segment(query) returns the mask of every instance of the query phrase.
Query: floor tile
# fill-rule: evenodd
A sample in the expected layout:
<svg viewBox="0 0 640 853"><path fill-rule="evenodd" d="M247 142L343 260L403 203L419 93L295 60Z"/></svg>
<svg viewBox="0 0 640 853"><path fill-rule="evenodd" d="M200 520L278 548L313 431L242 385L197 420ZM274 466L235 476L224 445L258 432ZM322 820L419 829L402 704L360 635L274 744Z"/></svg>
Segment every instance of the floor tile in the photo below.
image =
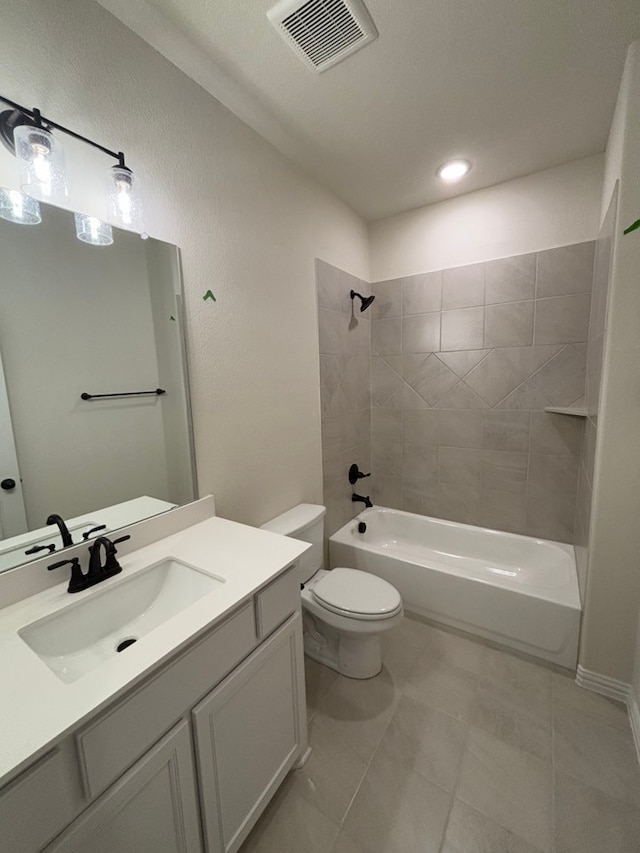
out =
<svg viewBox="0 0 640 853"><path fill-rule="evenodd" d="M553 706L585 715L605 724L629 733L630 727L628 713L625 705L577 685L574 678L553 672L552 678Z"/></svg>
<svg viewBox="0 0 640 853"><path fill-rule="evenodd" d="M444 831L450 804L450 794L418 775L409 771L406 764L379 752L372 762L343 823L343 831L367 853L438 853Z"/></svg>
<svg viewBox="0 0 640 853"><path fill-rule="evenodd" d="M382 634L382 651L384 667L398 680L406 676L423 650L428 640L429 630L427 625L409 617L405 617L401 624L397 628Z"/></svg>
<svg viewBox="0 0 640 853"><path fill-rule="evenodd" d="M471 727L456 794L458 798L535 847L546 853L551 852L552 818L552 777L551 764L508 744L477 728Z"/></svg>
<svg viewBox="0 0 640 853"><path fill-rule="evenodd" d="M554 763L557 770L599 790L611 797L640 806L640 771L632 735L581 714L558 708L554 712Z"/></svg>
<svg viewBox="0 0 640 853"><path fill-rule="evenodd" d="M367 853L364 849L351 840L344 832L340 831L333 847L330 853Z"/></svg>
<svg viewBox="0 0 640 853"><path fill-rule="evenodd" d="M440 853L540 853L539 848L534 847L497 824L489 818L468 806L460 800L455 800L450 816L444 842Z"/></svg>
<svg viewBox="0 0 640 853"><path fill-rule="evenodd" d="M450 791L455 787L466 742L468 726L458 719L431 708L409 696L403 696L379 747L380 751L402 762L412 771Z"/></svg>
<svg viewBox="0 0 640 853"><path fill-rule="evenodd" d="M482 684L489 689L492 684L512 703L545 720L550 720L551 710L551 670L508 653L491 648L485 648L480 679Z"/></svg>
<svg viewBox="0 0 640 853"><path fill-rule="evenodd" d="M466 670L476 675L480 670L485 650L483 646L467 638L455 633L439 629L433 626L428 625L427 642L423 651L422 657L424 661L436 661L442 664L449 664L456 668Z"/></svg>
<svg viewBox="0 0 640 853"><path fill-rule="evenodd" d="M297 792L338 826L342 821L367 768L367 763L347 744L332 737L330 733L321 726L311 724L310 737L311 754L304 767L292 773L292 782Z"/></svg>
<svg viewBox="0 0 640 853"><path fill-rule="evenodd" d="M329 853L338 832L338 828L297 792L289 776L272 800L241 848L241 853L310 853Z"/></svg>
<svg viewBox="0 0 640 853"><path fill-rule="evenodd" d="M409 676L404 691L405 695L410 696L431 707L466 721L470 721L473 717L478 680L475 674L466 669L460 668L432 659L426 656L417 662Z"/></svg>
<svg viewBox="0 0 640 853"><path fill-rule="evenodd" d="M640 809L608 796L599 791L557 772L555 796L556 853L637 853L640 848Z"/></svg>
<svg viewBox="0 0 640 853"><path fill-rule="evenodd" d="M473 719L473 724L508 744L531 753L547 761L551 761L552 745L552 731L550 718L531 712L520 703L520 694L516 692L516 701L513 700L513 687L500 685L480 686L477 694Z"/></svg>
<svg viewBox="0 0 640 853"><path fill-rule="evenodd" d="M313 719L314 724L322 727L332 737L339 742L347 744L366 762L370 760L381 739L394 712L401 695L398 684L384 666L382 672L373 679L359 680L340 677L336 684L321 703Z"/></svg>
<svg viewBox="0 0 640 853"><path fill-rule="evenodd" d="M305 655L304 661L305 665L305 678L306 690L307 712L308 719L311 720L319 704L339 678L338 673L330 669L311 659Z"/></svg>

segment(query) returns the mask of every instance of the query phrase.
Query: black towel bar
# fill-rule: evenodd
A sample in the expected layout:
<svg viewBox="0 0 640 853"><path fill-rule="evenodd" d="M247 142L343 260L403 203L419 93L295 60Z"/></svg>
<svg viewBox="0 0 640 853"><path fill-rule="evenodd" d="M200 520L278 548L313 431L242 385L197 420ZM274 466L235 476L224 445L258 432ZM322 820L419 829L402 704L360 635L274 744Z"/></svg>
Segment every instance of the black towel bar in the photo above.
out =
<svg viewBox="0 0 640 853"><path fill-rule="evenodd" d="M120 397L141 396L150 396L148 395L160 396L166 394L166 390L158 388L150 391L128 392L124 392L104 394L90 394L84 391L81 395L81 399L85 401L95 399Z"/></svg>

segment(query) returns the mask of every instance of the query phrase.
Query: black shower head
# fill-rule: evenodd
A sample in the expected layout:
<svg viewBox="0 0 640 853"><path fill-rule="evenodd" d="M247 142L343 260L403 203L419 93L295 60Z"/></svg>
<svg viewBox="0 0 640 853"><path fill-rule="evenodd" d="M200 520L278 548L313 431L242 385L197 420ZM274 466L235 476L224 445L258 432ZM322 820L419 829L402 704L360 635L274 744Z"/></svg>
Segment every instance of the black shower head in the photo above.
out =
<svg viewBox="0 0 640 853"><path fill-rule="evenodd" d="M373 295L365 297L358 293L353 290L350 291L350 296L352 300L357 296L361 300L361 304L360 311L363 312L371 305L375 298L375 296Z"/></svg>

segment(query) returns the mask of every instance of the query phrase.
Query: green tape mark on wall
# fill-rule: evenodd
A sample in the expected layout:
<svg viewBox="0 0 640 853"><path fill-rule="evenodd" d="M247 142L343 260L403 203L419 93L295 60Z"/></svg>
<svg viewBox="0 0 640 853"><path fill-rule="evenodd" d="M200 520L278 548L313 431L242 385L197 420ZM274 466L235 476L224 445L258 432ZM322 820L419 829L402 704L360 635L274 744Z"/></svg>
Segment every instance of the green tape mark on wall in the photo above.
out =
<svg viewBox="0 0 640 853"><path fill-rule="evenodd" d="M203 299L205 301L209 299L216 303L216 299L211 290L209 290L204 294Z"/></svg>
<svg viewBox="0 0 640 853"><path fill-rule="evenodd" d="M170 317L170 320L175 322L175 318L172 314Z"/></svg>

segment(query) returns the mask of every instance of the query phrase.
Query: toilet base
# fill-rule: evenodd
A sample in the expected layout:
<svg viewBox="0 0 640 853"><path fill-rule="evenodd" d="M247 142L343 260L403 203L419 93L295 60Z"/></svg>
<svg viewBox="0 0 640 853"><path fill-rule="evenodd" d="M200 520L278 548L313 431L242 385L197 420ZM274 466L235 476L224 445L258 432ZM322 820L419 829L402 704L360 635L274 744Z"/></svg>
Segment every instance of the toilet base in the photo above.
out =
<svg viewBox="0 0 640 853"><path fill-rule="evenodd" d="M311 614L304 612L304 653L310 658L334 670L347 677L357 679L368 679L376 676L382 670L382 652L380 634L348 634L338 631L314 618Z"/></svg>

